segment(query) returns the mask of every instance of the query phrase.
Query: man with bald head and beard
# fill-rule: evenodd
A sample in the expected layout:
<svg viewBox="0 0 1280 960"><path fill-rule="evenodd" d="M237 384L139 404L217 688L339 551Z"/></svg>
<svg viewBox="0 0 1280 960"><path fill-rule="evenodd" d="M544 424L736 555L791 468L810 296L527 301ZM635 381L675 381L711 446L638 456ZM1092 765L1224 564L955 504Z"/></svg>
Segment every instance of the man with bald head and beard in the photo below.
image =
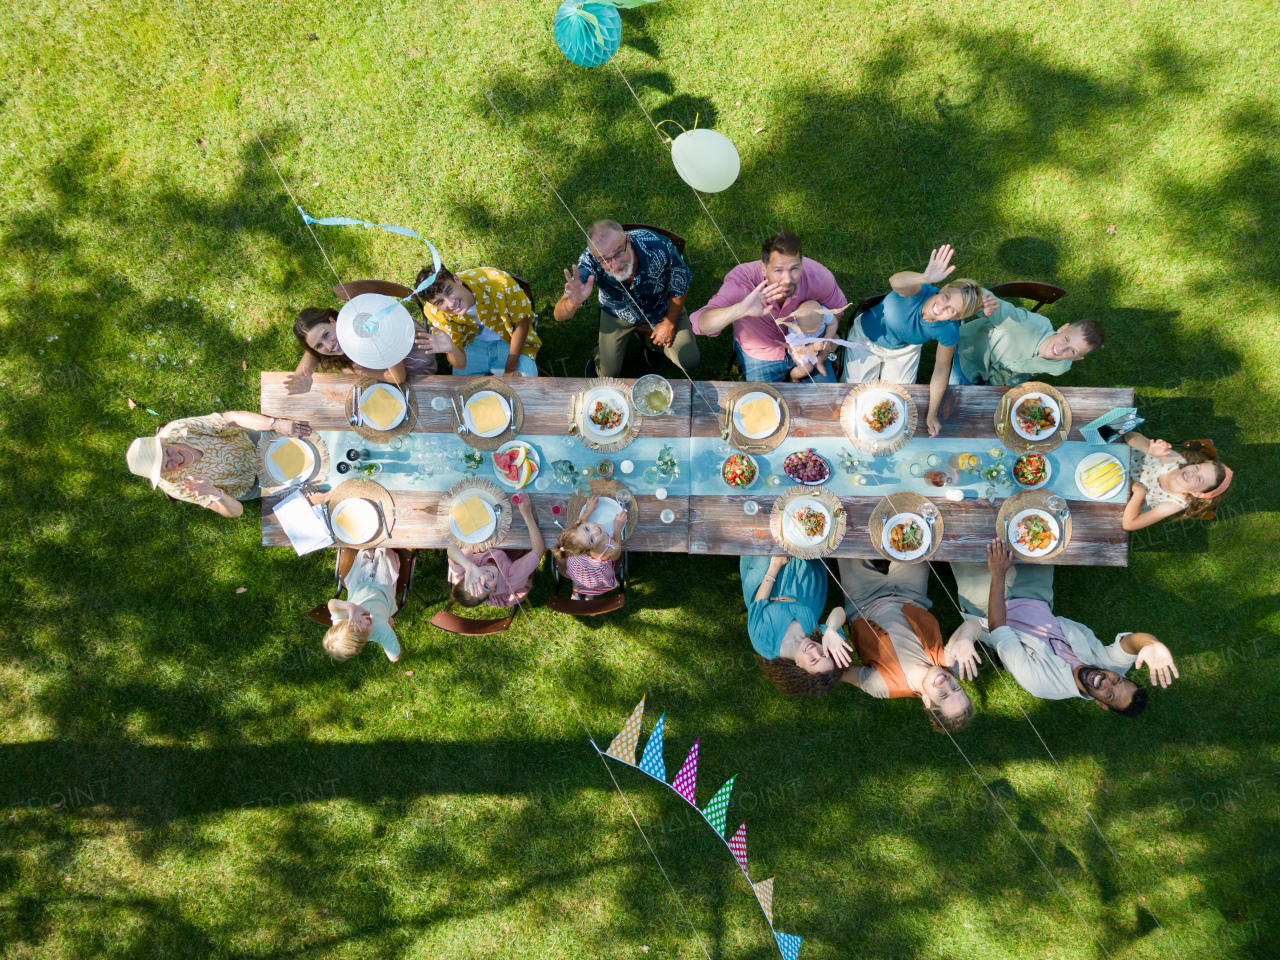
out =
<svg viewBox="0 0 1280 960"><path fill-rule="evenodd" d="M700 358L685 302L692 274L671 240L645 228L626 231L614 220L600 220L590 226L587 246L573 271L566 269L564 294L554 308L554 318L561 323L571 318L597 289L601 314L596 358L587 364L586 376L615 377L621 372L627 340L640 324L652 326L652 343L687 374L698 365Z"/></svg>

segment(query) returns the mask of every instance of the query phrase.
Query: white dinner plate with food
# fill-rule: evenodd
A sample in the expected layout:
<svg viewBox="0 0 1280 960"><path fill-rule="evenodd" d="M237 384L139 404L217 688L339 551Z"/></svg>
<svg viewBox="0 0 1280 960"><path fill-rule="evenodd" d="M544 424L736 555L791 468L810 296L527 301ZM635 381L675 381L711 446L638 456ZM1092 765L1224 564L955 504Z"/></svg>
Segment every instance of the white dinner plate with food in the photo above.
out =
<svg viewBox="0 0 1280 960"><path fill-rule="evenodd" d="M732 416L734 425L738 433L747 439L758 440L772 436L781 426L781 410L775 397L761 391L744 394L734 405ZM769 415L769 407L772 407L772 416ZM755 429L749 430L749 425ZM747 423L750 418L752 423Z"/></svg>
<svg viewBox="0 0 1280 960"><path fill-rule="evenodd" d="M895 560L905 562L913 561L927 553L931 546L931 533L929 525L924 518L915 513L903 512L895 515L885 522L882 534L882 548Z"/></svg>
<svg viewBox="0 0 1280 960"><path fill-rule="evenodd" d="M266 462L269 475L274 484L279 485L309 478L316 462L315 453L310 444L292 437L280 437L270 443L268 447Z"/></svg>
<svg viewBox="0 0 1280 960"><path fill-rule="evenodd" d="M407 407L404 396L396 387L383 383L368 386L360 395L360 421L365 427L381 431L392 430L402 422L407 414Z"/></svg>
<svg viewBox="0 0 1280 960"><path fill-rule="evenodd" d="M1086 456L1077 467L1075 473L1075 481L1077 488L1086 498L1096 501L1108 500L1124 487L1127 477L1127 472L1122 461L1110 453L1098 452Z"/></svg>
<svg viewBox="0 0 1280 960"><path fill-rule="evenodd" d="M831 532L833 520L829 508L818 499L807 497L799 497L789 503L784 514L783 533L787 541L798 547L808 547L821 543Z"/></svg>
<svg viewBox="0 0 1280 960"><path fill-rule="evenodd" d="M898 436L906 428L907 416L905 404L901 397L889 391L881 390L868 390L858 397L856 408L856 428L859 439L871 441L888 441Z"/></svg>
<svg viewBox="0 0 1280 960"><path fill-rule="evenodd" d="M598 524L604 528L607 536L612 536L616 516L623 511L622 505L612 498L602 496L590 516L586 516L585 503L579 518L581 520L589 520ZM620 536L625 539L626 535L625 524Z"/></svg>
<svg viewBox="0 0 1280 960"><path fill-rule="evenodd" d="M467 495L456 500L450 512L450 529L454 536L464 543L469 544L481 543L493 536L497 523L497 515L492 504L477 492L473 490Z"/></svg>
<svg viewBox="0 0 1280 960"><path fill-rule="evenodd" d="M369 542L380 532L381 522L376 506L370 501L362 498L349 498L342 501L333 508L330 514L330 523L334 537L349 545L357 545Z"/></svg>
<svg viewBox="0 0 1280 960"><path fill-rule="evenodd" d="M1047 439L1061 428L1062 416L1060 405L1051 396L1041 393L1029 393L1019 399L1010 406L1010 419L1011 425L1017 435L1026 441L1037 442Z"/></svg>
<svg viewBox="0 0 1280 960"><path fill-rule="evenodd" d="M465 426L477 436L487 438L497 436L507 429L511 421L511 405L505 396L489 389L473 394L463 405L463 414Z"/></svg>
<svg viewBox="0 0 1280 960"><path fill-rule="evenodd" d="M1009 521L1007 537L1011 549L1020 554L1031 558L1043 556L1051 552L1057 547L1060 536L1060 529L1057 519L1046 511L1038 508L1031 508L1019 512Z"/></svg>
<svg viewBox="0 0 1280 960"><path fill-rule="evenodd" d="M496 477L499 483L508 489L516 491L521 489L537 476L540 471L540 458L536 449L525 441L513 440L501 445L491 456ZM508 455L515 451L523 451L524 457L512 457ZM512 461L510 467L506 467L507 461Z"/></svg>
<svg viewBox="0 0 1280 960"><path fill-rule="evenodd" d="M582 403L582 422L583 428L600 437L612 437L626 429L630 415L630 405L625 395L618 390L610 387L598 387L586 394Z"/></svg>

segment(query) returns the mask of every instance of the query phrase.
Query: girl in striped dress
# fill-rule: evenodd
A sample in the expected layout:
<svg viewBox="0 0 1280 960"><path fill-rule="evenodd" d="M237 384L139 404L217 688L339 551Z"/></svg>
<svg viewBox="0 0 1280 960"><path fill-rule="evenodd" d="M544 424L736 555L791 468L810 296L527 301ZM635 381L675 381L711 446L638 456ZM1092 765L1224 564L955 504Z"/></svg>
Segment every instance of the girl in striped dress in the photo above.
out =
<svg viewBox="0 0 1280 960"><path fill-rule="evenodd" d="M563 531L552 549L552 554L562 573L570 577L574 584L575 597L600 595L618 587L614 564L622 555L622 533L627 520L627 512L621 509L615 517L611 534L601 524L584 519ZM590 517L598 504L599 496L593 496L587 500L582 516Z"/></svg>

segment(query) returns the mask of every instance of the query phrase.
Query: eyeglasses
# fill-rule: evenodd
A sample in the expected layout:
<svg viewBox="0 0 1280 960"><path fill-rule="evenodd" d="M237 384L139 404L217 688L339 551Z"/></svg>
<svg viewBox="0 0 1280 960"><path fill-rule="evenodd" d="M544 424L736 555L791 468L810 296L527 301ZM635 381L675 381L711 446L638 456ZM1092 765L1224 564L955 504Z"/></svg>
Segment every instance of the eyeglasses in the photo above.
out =
<svg viewBox="0 0 1280 960"><path fill-rule="evenodd" d="M604 264L612 266L615 262L622 260L627 254L629 247L629 238L624 238L624 243L622 248L616 254L606 256L602 254L598 254L598 259Z"/></svg>

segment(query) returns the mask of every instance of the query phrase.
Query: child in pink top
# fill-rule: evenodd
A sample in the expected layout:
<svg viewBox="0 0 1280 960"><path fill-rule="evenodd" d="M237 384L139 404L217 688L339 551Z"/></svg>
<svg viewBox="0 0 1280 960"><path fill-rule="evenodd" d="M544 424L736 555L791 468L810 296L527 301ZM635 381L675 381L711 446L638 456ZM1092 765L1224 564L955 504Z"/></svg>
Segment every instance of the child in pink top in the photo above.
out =
<svg viewBox="0 0 1280 960"><path fill-rule="evenodd" d="M535 520L531 504L527 495L516 494L512 498L529 532L532 548L525 552L492 549L476 553L471 546L449 546L447 550L448 562L448 579L451 586L450 598L465 609L486 604L501 607L514 607L526 598L531 589L533 576L546 550L545 540Z"/></svg>
<svg viewBox="0 0 1280 960"><path fill-rule="evenodd" d="M622 555L622 534L627 518L627 512L621 509L614 519L612 535L608 533L602 525L585 519L564 530L559 537L552 553L562 572L573 580L576 595L596 596L618 587L614 563ZM588 517L594 512L599 500L599 496L592 496L586 503L582 516Z"/></svg>

